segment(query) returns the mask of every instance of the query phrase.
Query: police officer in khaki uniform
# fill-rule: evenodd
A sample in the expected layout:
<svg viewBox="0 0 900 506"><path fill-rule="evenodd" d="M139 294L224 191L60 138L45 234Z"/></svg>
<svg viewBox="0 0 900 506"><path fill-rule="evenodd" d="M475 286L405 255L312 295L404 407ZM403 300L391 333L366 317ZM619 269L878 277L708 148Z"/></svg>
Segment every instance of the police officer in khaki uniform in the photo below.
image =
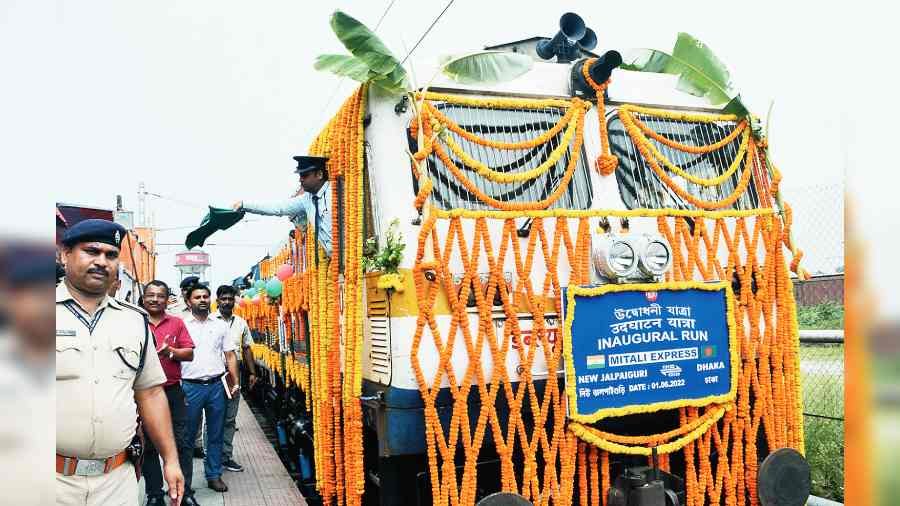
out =
<svg viewBox="0 0 900 506"><path fill-rule="evenodd" d="M127 449L135 434L137 415L143 420L144 433L153 441L164 461L164 475L173 504L179 504L184 491L184 480L178 459L167 398L162 387L166 379L158 358L145 313L137 307L108 297L107 291L119 266L120 243L126 232L124 228L110 221L93 219L80 222L66 231L62 241L62 261L65 267L65 277L56 290L56 500L58 505L100 506L137 505L138 489L134 468L128 457Z"/></svg>

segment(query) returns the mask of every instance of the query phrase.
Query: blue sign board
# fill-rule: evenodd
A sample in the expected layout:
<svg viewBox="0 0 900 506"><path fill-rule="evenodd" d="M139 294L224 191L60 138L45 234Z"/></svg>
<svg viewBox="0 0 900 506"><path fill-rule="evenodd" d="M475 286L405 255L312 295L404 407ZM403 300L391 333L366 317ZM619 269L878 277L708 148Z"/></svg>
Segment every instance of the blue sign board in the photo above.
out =
<svg viewBox="0 0 900 506"><path fill-rule="evenodd" d="M684 283L673 283L610 285L591 287L571 287L563 290L564 325L563 336L569 416L574 420L589 423L606 417L731 401L735 397L739 362L733 330L732 292L728 283Z"/></svg>

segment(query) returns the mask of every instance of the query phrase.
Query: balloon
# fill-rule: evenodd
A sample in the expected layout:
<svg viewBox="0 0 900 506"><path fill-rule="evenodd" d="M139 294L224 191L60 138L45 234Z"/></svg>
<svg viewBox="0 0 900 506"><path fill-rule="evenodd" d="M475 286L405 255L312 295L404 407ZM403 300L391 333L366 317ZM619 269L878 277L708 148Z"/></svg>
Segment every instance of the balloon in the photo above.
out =
<svg viewBox="0 0 900 506"><path fill-rule="evenodd" d="M282 292L283 288L282 281L277 278L273 277L267 281L266 286L266 291L267 295L274 298L280 296Z"/></svg>
<svg viewBox="0 0 900 506"><path fill-rule="evenodd" d="M266 285L266 281L263 279L257 279L254 284L254 288L258 291L264 289Z"/></svg>
<svg viewBox="0 0 900 506"><path fill-rule="evenodd" d="M279 280L284 281L288 279L293 273L293 269L292 265L286 263L281 265L276 271L276 275Z"/></svg>
<svg viewBox="0 0 900 506"><path fill-rule="evenodd" d="M257 293L258 289L254 287L247 290L246 289L245 295L248 299L252 299Z"/></svg>

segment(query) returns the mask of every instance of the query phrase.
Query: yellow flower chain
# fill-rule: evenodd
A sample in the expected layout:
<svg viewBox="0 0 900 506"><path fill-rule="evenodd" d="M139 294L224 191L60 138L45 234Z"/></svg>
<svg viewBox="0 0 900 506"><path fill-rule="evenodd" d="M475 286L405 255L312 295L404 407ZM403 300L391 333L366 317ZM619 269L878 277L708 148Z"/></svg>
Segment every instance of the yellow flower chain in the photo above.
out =
<svg viewBox="0 0 900 506"><path fill-rule="evenodd" d="M637 131L632 129L627 131L632 135L633 141L642 143L645 148L649 151L655 160L662 162L665 167L685 179L693 183L705 186L716 186L722 183L731 177L742 164L745 160L745 154L750 142L750 129L744 129L742 133L742 139L734 159L729 166L728 169L718 176L711 178L704 178L693 175L687 172L682 168L676 165L658 150L659 149ZM628 129L628 124L632 119L625 120L625 116L621 116L623 125Z"/></svg>
<svg viewBox="0 0 900 506"><path fill-rule="evenodd" d="M726 146L732 142L737 136L749 132L746 121L742 121L736 125L734 129L722 139L712 144L701 146L694 146L681 143L672 140L656 132L645 124L632 113L632 107L625 105L620 108L619 113L620 117L627 117L628 121L636 125L642 133L665 145L677 150L694 154L701 154L710 153ZM703 122L710 123L708 119Z"/></svg>
<svg viewBox="0 0 900 506"><path fill-rule="evenodd" d="M634 112L655 117L673 120L691 122L739 121L739 116L731 114L697 113L682 111L671 111L630 104L625 104L619 107L619 111Z"/></svg>
<svg viewBox="0 0 900 506"><path fill-rule="evenodd" d="M703 200L696 197L672 180L659 165L648 147L647 143L643 143L638 140L635 144L644 159L661 181L679 196L693 205L707 210L724 208L732 205L745 193L750 183L753 165L756 154L756 146L751 137L749 147L744 158L744 169L738 184L732 193L720 200L714 201ZM633 124L626 124L627 120L622 117L626 130L633 139L638 136L637 129Z"/></svg>
<svg viewBox="0 0 900 506"><path fill-rule="evenodd" d="M581 153L581 147L583 140L583 128L584 114L578 114L575 138L571 151L569 162L561 179L557 184L557 188L547 197L539 201L523 202L507 202L496 199L486 194L464 175L438 143L433 145L433 150L462 186L482 202L492 207L504 210L521 210L544 209L553 204L567 189L568 185L576 170ZM425 123L425 133L429 138L432 133L430 125ZM578 104L584 102L574 98L572 104Z"/></svg>
<svg viewBox="0 0 900 506"><path fill-rule="evenodd" d="M384 290L391 289L399 293L403 292L405 288L402 275L398 273L386 273L381 275L380 275L377 281L377 287Z"/></svg>
<svg viewBox="0 0 900 506"><path fill-rule="evenodd" d="M431 92L424 93L425 100L446 102L473 107L490 108L537 109L550 108L568 108L576 105L571 100L557 99L542 99L508 98L493 97L491 98L480 98L463 95ZM423 94L419 92L415 95L419 99L423 99Z"/></svg>
<svg viewBox="0 0 900 506"><path fill-rule="evenodd" d="M777 209L767 208L762 208L742 210L726 210L714 211L687 209L649 209L643 208L627 210L617 209L587 209L581 210L573 209L527 210L518 211L506 210L477 210L459 209L445 210L432 206L428 212L440 219L457 218L467 218L471 219L484 218L490 219L533 218L593 218L614 217L627 218L650 217L692 217L713 219L730 218L739 218L772 215L777 213Z"/></svg>
<svg viewBox="0 0 900 506"><path fill-rule="evenodd" d="M445 127L471 142L487 147L510 150L517 149L530 149L544 144L554 137L564 128L570 124L576 112L590 107L590 103L584 101L580 107L570 107L560 120L551 128L533 139L515 142L511 142L486 139L469 132L445 115L430 102L426 101L424 105L425 114L422 121L432 118ZM423 152L422 159L427 154Z"/></svg>
<svg viewBox="0 0 900 506"><path fill-rule="evenodd" d="M654 447L660 455L674 452L682 449L688 444L693 442L708 431L710 427L722 419L726 411L732 409L731 405L713 408L703 417L695 420L687 426L692 429L687 434L671 442L650 447L646 446L635 446L622 444L612 441L609 434L597 430L589 426L583 425L577 422L568 423L568 429L579 438L590 444L610 453L648 456L652 455ZM658 435L635 438L649 444L659 439Z"/></svg>
<svg viewBox="0 0 900 506"><path fill-rule="evenodd" d="M571 120L559 145L554 149L546 160L535 168L522 172L500 172L493 170L482 162L473 158L463 150L450 135L439 137L464 164L475 169L480 176L497 183L510 183L528 181L536 178L547 172L550 168L555 167L563 155L569 150L572 139L581 120L580 118L573 122ZM576 114L584 115L582 111Z"/></svg>

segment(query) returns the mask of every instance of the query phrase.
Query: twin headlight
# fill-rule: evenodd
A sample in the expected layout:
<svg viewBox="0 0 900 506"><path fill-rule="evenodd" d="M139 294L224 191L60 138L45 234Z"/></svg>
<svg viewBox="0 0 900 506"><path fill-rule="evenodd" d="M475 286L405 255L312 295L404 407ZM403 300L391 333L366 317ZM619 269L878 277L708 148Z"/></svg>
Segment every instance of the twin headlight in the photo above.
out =
<svg viewBox="0 0 900 506"><path fill-rule="evenodd" d="M654 278L663 275L671 267L672 255L671 248L665 239L658 235L633 235L619 236L612 234L606 234L593 239L592 261L597 274L610 279L643 278Z"/></svg>

